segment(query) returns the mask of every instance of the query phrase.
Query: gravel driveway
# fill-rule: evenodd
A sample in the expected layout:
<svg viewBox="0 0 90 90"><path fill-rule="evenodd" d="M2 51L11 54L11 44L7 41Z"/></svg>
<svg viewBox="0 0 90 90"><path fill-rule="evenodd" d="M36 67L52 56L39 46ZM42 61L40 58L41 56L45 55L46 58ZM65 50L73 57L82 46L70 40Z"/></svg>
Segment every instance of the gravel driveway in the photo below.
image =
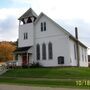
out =
<svg viewBox="0 0 90 90"><path fill-rule="evenodd" d="M1 84L0 85L0 90L87 90L85 89L71 89L67 88L69 89L63 88L57 88L45 87L38 87L30 86L26 86L14 85Z"/></svg>

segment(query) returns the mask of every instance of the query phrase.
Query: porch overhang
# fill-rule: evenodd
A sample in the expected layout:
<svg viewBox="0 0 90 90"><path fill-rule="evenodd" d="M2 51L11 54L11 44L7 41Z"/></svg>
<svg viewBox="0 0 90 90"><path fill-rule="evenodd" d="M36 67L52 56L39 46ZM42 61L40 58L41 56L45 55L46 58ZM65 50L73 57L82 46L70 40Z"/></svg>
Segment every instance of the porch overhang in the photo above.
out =
<svg viewBox="0 0 90 90"><path fill-rule="evenodd" d="M27 51L33 46L27 46L29 47L24 47L16 48L16 50L12 53L17 54L28 53L26 52L30 53L32 53Z"/></svg>

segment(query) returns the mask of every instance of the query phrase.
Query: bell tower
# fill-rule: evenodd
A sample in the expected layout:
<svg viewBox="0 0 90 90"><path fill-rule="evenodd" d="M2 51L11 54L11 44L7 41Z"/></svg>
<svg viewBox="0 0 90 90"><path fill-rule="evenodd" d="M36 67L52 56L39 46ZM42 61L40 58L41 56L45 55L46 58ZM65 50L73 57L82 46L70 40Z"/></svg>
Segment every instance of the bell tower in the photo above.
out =
<svg viewBox="0 0 90 90"><path fill-rule="evenodd" d="M30 8L31 9L29 9L18 19L19 21L19 41L18 46L21 47L33 46L34 41L33 40L34 26L33 21L34 23L37 18L38 17L36 13Z"/></svg>
<svg viewBox="0 0 90 90"><path fill-rule="evenodd" d="M37 15L31 8L25 12L18 20L19 20L19 24L21 25L29 23L31 23L36 20L37 16Z"/></svg>

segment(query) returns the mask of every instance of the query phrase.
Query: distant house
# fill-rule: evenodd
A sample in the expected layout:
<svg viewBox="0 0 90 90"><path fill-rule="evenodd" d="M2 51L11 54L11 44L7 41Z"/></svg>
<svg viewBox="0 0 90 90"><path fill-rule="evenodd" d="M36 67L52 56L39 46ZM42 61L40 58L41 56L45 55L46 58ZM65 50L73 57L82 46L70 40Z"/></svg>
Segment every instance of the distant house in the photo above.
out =
<svg viewBox="0 0 90 90"><path fill-rule="evenodd" d="M40 64L45 67L63 66L73 66L88 67L87 51L87 47L82 43L78 40L78 38L77 34L76 35L76 37L73 36L67 31L59 25L46 15L43 13L42 13L38 16L31 8L25 12L18 20L19 20L19 33L18 48L14 51L14 55L18 57L18 65L22 66L25 65L31 65L38 62ZM77 29L76 27L76 33L77 33Z"/></svg>

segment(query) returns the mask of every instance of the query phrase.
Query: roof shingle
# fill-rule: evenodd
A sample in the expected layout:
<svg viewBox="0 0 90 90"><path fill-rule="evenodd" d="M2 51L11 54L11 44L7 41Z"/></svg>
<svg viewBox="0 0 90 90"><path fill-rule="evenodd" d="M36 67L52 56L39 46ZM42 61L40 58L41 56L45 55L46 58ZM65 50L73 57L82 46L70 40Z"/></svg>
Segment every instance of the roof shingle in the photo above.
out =
<svg viewBox="0 0 90 90"><path fill-rule="evenodd" d="M21 20L28 17L33 17L31 16L36 17L38 17L36 13L31 9L31 8L27 10L18 20Z"/></svg>

